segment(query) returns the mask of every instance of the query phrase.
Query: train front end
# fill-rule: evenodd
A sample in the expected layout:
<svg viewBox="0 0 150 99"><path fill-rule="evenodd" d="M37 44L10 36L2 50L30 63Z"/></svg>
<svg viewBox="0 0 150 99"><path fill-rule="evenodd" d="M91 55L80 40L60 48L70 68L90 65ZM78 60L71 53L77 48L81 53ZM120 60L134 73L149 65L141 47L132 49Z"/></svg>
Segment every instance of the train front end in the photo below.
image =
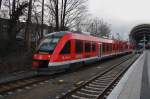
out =
<svg viewBox="0 0 150 99"><path fill-rule="evenodd" d="M53 34L49 35L48 36L43 38L40 43L34 55L33 54L32 68L36 70L38 74L48 74L53 72L54 71L49 71L48 66L48 65L50 61L56 46L57 46L58 43L60 39L60 35L57 34L59 33L51 33Z"/></svg>

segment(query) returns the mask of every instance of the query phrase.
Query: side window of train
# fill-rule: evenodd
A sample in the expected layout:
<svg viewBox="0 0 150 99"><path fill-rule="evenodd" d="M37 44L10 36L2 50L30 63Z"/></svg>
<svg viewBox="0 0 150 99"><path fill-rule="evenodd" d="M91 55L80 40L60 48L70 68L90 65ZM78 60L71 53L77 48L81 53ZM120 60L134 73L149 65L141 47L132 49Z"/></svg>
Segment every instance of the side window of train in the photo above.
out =
<svg viewBox="0 0 150 99"><path fill-rule="evenodd" d="M110 44L109 51L112 51L112 44Z"/></svg>
<svg viewBox="0 0 150 99"><path fill-rule="evenodd" d="M61 54L70 54L71 52L71 41L68 41L64 46L60 53Z"/></svg>
<svg viewBox="0 0 150 99"><path fill-rule="evenodd" d="M109 49L109 45L110 44L106 43L106 50L108 53Z"/></svg>
<svg viewBox="0 0 150 99"><path fill-rule="evenodd" d="M112 52L114 49L114 44L112 44Z"/></svg>
<svg viewBox="0 0 150 99"><path fill-rule="evenodd" d="M107 43L103 43L105 44L105 49L104 47L105 50L103 51L107 52L108 50L108 44Z"/></svg>
<svg viewBox="0 0 150 99"><path fill-rule="evenodd" d="M75 47L76 53L82 53L83 51L83 41L79 40L76 40L75 43L76 49Z"/></svg>
<svg viewBox="0 0 150 99"><path fill-rule="evenodd" d="M94 43L92 43L92 51L96 52L94 51L96 51L96 44Z"/></svg>
<svg viewBox="0 0 150 99"><path fill-rule="evenodd" d="M90 42L86 42L85 45L85 52L90 52L91 50L91 43Z"/></svg>
<svg viewBox="0 0 150 99"><path fill-rule="evenodd" d="M108 52L108 45L109 44L105 43L105 51Z"/></svg>
<svg viewBox="0 0 150 99"><path fill-rule="evenodd" d="M105 43L102 43L102 52L105 52Z"/></svg>

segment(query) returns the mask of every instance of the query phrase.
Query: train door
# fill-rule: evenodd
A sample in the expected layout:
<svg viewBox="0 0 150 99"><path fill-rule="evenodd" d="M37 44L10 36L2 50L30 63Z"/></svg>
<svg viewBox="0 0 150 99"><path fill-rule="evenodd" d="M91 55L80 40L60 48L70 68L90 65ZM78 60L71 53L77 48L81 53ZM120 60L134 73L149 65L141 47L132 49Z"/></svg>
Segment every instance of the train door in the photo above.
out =
<svg viewBox="0 0 150 99"><path fill-rule="evenodd" d="M98 50L99 48L98 53L99 57L103 56L102 55L102 44L100 43L98 43Z"/></svg>
<svg viewBox="0 0 150 99"><path fill-rule="evenodd" d="M72 43L72 40L70 40L66 42L64 46L60 52L61 61L64 61L71 60L72 56L71 58L72 54L72 50L71 49L72 45L71 47Z"/></svg>
<svg viewBox="0 0 150 99"><path fill-rule="evenodd" d="M91 57L91 42L89 41L85 41L85 46L84 44L85 49L84 47L85 51L85 58L87 58Z"/></svg>
<svg viewBox="0 0 150 99"><path fill-rule="evenodd" d="M98 43L98 49L97 47L98 51L97 49L98 53L98 57L101 57L100 48L100 43Z"/></svg>
<svg viewBox="0 0 150 99"><path fill-rule="evenodd" d="M83 41L79 40L75 40L75 59L78 59L83 58Z"/></svg>

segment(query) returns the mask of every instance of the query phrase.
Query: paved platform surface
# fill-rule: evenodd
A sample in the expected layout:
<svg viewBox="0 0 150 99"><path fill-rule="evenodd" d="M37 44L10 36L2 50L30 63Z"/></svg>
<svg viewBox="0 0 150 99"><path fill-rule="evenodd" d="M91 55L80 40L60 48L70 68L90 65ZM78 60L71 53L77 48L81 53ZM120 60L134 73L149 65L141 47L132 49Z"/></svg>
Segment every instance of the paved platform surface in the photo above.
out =
<svg viewBox="0 0 150 99"><path fill-rule="evenodd" d="M123 77L119 82L117 85L107 98L108 99L150 99L150 51L144 51L144 52L137 60L129 69Z"/></svg>

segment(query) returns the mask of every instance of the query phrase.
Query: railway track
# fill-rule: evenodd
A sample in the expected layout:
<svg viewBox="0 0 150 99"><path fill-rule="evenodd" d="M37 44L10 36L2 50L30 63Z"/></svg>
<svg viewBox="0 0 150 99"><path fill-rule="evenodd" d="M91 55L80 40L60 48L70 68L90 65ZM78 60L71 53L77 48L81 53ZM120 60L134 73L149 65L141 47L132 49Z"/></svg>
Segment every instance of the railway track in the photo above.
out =
<svg viewBox="0 0 150 99"><path fill-rule="evenodd" d="M46 81L52 78L57 77L57 75L50 75L48 76L37 76L24 79L21 79L14 81L2 84L0 84L0 95L4 95L9 93L10 92L15 90L25 88L29 88L27 87L35 84L45 82L43 81L48 82ZM129 58L129 56L125 56L119 59L120 62L121 60L121 62L128 58ZM105 68L101 71L103 71L107 68ZM112 65L111 67L113 67Z"/></svg>
<svg viewBox="0 0 150 99"><path fill-rule="evenodd" d="M48 80L50 78L47 76L42 76L44 77L40 76L36 76L38 77L34 77L23 79L18 80L11 82L9 82L5 84L1 84L0 87L0 94L3 95L10 92L11 91L22 88L25 88L23 87L29 88L27 87L25 87L36 83L37 83Z"/></svg>
<svg viewBox="0 0 150 99"><path fill-rule="evenodd" d="M108 94L109 92L110 94L110 90L117 82L125 72L137 58L137 57L132 56L130 57L129 57L125 59L121 62L110 68L105 70L106 71L101 71L100 74L97 75L93 77L89 80L82 84L78 87L73 89L74 90L70 90L66 93L61 96L57 96L56 98L61 99L105 99Z"/></svg>

